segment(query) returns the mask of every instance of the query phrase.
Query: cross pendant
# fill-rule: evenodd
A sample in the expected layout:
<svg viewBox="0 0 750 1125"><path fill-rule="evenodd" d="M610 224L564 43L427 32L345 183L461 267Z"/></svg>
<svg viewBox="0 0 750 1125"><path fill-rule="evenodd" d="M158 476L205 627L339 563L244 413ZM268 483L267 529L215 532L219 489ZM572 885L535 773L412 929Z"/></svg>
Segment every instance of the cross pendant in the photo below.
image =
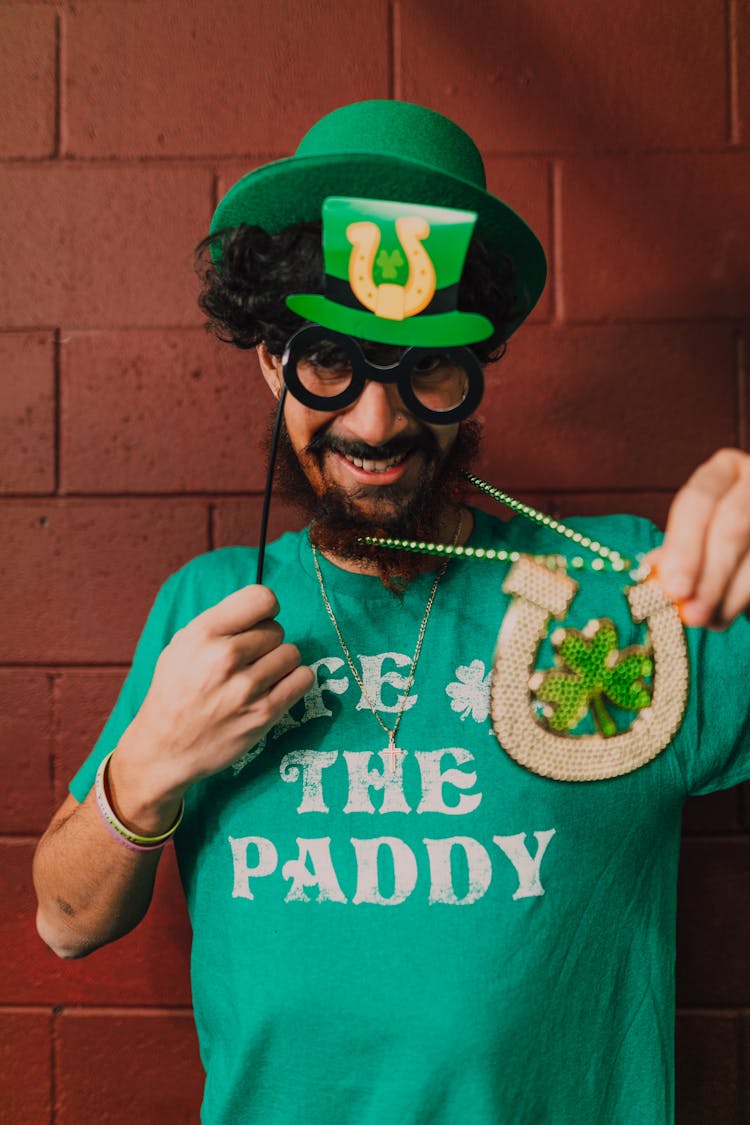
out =
<svg viewBox="0 0 750 1125"><path fill-rule="evenodd" d="M402 756L405 752L395 745L395 737L393 732L389 732L389 742L388 747L383 749L382 754L390 756L390 764L391 770L395 769L397 759L395 755Z"/></svg>

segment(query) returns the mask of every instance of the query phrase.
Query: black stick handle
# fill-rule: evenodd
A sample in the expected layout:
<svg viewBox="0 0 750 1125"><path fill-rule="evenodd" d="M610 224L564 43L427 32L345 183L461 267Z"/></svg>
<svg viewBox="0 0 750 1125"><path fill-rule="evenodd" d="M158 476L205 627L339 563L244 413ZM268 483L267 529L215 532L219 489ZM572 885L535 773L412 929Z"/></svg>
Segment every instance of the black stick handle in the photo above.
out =
<svg viewBox="0 0 750 1125"><path fill-rule="evenodd" d="M262 513L261 518L259 538L256 583L261 584L266 543L268 522L278 442L287 388L284 383L281 391L272 436L266 480Z"/></svg>

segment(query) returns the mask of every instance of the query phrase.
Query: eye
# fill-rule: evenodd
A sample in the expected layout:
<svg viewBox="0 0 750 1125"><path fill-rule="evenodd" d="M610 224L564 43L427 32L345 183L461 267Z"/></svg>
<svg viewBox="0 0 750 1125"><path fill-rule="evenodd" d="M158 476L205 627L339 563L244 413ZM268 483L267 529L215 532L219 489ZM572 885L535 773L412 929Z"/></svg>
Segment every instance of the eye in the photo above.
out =
<svg viewBox="0 0 750 1125"><path fill-rule="evenodd" d="M350 356L338 341L325 337L311 343L296 362L296 372L301 385L312 395L325 398L334 397L346 391L352 379L352 369Z"/></svg>
<svg viewBox="0 0 750 1125"><path fill-rule="evenodd" d="M435 371L443 364L449 362L448 357L438 354L433 354L420 357L414 367L414 371L421 374L427 374Z"/></svg>
<svg viewBox="0 0 750 1125"><path fill-rule="evenodd" d="M297 363L309 365L322 370L337 373L349 368L350 360L346 352L341 348L332 343L324 343L307 350Z"/></svg>
<svg viewBox="0 0 750 1125"><path fill-rule="evenodd" d="M445 353L428 353L420 357L411 372L411 387L412 391L421 404L434 411L441 412L454 409L464 401L468 392L470 380L468 373L456 357Z"/></svg>

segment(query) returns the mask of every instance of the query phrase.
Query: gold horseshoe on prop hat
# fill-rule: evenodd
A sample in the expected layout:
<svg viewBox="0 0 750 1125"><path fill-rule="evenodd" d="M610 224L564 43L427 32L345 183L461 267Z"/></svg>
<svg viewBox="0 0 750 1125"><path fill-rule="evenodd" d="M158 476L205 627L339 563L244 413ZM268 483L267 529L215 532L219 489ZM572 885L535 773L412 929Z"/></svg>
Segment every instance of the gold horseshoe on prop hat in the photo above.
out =
<svg viewBox="0 0 750 1125"><path fill-rule="evenodd" d="M550 618L563 619L579 585L562 571L555 571L523 555L512 567L503 584L503 591L513 597L499 633L493 663L490 708L494 731L502 748L518 763L538 775L562 781L593 781L625 775L648 763L663 750L679 727L687 701L688 681L688 657L683 629L676 608L654 583L638 583L627 588L626 595L633 621L647 624L653 652L653 693L649 706L641 710L629 730L606 737L600 734L570 735L547 729L533 713L530 681L534 676L538 647L547 634Z"/></svg>
<svg viewBox="0 0 750 1125"><path fill-rule="evenodd" d="M409 269L407 283L403 286L385 282L377 286L373 279L373 267L381 236L380 228L374 222L360 221L349 224L346 234L353 247L349 262L349 282L355 296L365 308L382 318L399 321L423 311L431 302L436 286L436 274L433 264L421 242L429 236L430 227L426 220L418 216L402 216L395 221L396 233L407 258Z"/></svg>

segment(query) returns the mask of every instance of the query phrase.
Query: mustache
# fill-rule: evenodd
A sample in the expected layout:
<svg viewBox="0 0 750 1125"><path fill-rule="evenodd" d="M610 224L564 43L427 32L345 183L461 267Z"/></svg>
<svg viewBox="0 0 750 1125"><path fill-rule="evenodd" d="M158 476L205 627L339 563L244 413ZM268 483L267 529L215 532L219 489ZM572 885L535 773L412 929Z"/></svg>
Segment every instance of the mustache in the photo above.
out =
<svg viewBox="0 0 750 1125"><path fill-rule="evenodd" d="M384 460L404 456L410 452L423 451L428 458L437 452L437 441L429 430L420 430L413 434L400 434L377 446L357 440L343 438L325 431L317 433L306 447L307 452L319 458L327 451L363 460Z"/></svg>

